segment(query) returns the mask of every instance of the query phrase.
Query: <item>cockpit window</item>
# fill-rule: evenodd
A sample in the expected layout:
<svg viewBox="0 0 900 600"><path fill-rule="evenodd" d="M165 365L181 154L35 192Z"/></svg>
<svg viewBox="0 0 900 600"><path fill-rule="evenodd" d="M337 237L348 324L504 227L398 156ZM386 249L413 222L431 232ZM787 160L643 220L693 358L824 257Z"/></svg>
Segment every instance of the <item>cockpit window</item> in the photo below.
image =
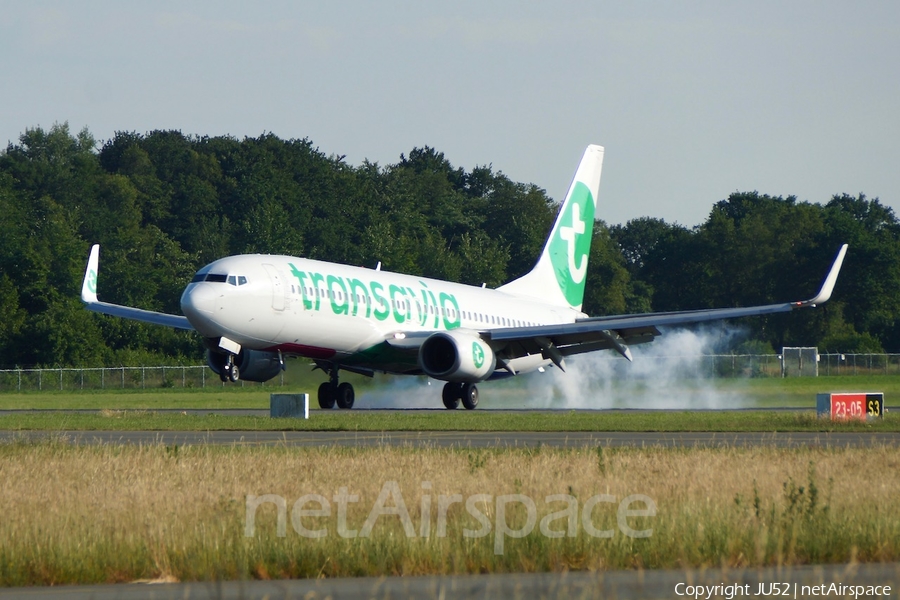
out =
<svg viewBox="0 0 900 600"><path fill-rule="evenodd" d="M240 276L209 273L197 273L190 282L195 283L200 282L227 283L233 286L240 286L248 283L247 276Z"/></svg>
<svg viewBox="0 0 900 600"><path fill-rule="evenodd" d="M225 283L227 279L227 276L223 274L203 273L197 273L191 281L192 283L205 282Z"/></svg>

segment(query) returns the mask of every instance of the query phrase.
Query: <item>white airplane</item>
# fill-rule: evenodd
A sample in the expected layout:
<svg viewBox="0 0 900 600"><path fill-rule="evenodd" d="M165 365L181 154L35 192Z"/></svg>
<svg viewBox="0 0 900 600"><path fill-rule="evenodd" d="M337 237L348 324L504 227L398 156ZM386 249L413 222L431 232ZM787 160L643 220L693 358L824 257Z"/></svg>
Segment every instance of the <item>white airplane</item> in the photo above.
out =
<svg viewBox="0 0 900 600"><path fill-rule="evenodd" d="M198 332L206 345L209 366L224 380L266 381L276 376L289 356L309 358L330 377L317 391L321 408L353 408L355 394L352 385L337 378L340 370L371 376L377 372L404 375L425 375L446 382L441 396L445 407L474 409L478 402L477 383L555 366L562 370L567 356L610 348L632 361L630 346L650 342L660 333L657 327L784 312L824 303L830 298L848 245L842 246L818 294L810 300L763 306L594 317L581 311L604 149L588 145L538 262L531 272L494 290L402 274L364 268L281 255L239 255L219 259L199 270L181 295L182 317L98 301L97 288L99 245L92 246L81 292L82 300L91 311Z"/></svg>

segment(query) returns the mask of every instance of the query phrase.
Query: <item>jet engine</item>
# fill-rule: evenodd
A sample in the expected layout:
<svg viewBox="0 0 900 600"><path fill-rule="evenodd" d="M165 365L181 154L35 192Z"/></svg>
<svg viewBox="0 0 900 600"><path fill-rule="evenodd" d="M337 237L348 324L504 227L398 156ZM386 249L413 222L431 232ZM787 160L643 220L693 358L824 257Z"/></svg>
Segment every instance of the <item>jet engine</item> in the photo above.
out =
<svg viewBox="0 0 900 600"><path fill-rule="evenodd" d="M234 363L238 368L239 376L241 380L260 382L268 381L278 375L282 368L282 361L278 353L274 353L248 349L242 349L239 354L234 357ZM207 360L210 367L216 374L221 375L227 359L227 354L207 350Z"/></svg>
<svg viewBox="0 0 900 600"><path fill-rule="evenodd" d="M496 366L496 356L491 347L475 333L456 330L434 333L425 340L420 347L418 359L419 365L425 374L438 380L473 383L483 381L492 374Z"/></svg>

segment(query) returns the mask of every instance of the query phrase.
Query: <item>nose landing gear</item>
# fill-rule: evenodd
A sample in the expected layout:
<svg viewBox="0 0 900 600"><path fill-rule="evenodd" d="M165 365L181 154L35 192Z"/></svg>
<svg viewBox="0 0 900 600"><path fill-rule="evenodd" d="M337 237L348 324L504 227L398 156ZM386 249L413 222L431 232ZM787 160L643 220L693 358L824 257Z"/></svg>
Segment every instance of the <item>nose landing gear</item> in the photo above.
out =
<svg viewBox="0 0 900 600"><path fill-rule="evenodd" d="M240 372L238 367L234 362L234 354L228 353L223 364L219 375L222 382L229 382L236 383L240 378Z"/></svg>

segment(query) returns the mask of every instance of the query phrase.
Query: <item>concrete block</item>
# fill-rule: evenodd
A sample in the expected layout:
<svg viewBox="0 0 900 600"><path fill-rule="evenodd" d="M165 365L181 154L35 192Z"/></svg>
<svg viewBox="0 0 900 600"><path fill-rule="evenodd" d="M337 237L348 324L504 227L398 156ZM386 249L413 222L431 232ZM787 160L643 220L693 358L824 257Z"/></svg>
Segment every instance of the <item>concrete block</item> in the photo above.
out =
<svg viewBox="0 0 900 600"><path fill-rule="evenodd" d="M298 394L274 393L270 395L270 417L274 418L279 417L309 418L309 394L304 393Z"/></svg>

